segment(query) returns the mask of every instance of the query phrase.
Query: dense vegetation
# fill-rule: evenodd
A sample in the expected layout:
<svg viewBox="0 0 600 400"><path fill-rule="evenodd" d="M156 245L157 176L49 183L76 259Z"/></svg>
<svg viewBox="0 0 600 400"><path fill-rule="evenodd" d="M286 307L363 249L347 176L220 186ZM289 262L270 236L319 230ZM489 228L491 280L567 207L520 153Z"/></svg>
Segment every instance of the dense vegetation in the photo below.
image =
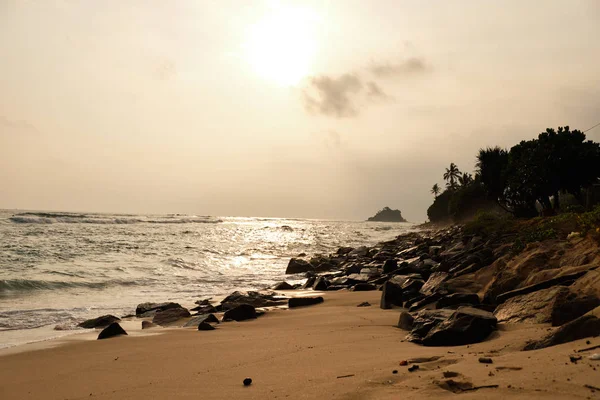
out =
<svg viewBox="0 0 600 400"><path fill-rule="evenodd" d="M521 142L508 150L496 146L478 150L475 175L461 172L453 162L443 175L447 188L442 192L436 183L431 190L435 197L434 203L428 208L428 216L431 222L459 222L471 219L481 210L490 211L519 218L532 218L541 215L548 216L563 212L575 210L584 211L583 190L600 179L600 144L586 139L585 134L578 130L571 131L569 126L546 130L535 139ZM564 198L571 199L569 206L561 207Z"/></svg>

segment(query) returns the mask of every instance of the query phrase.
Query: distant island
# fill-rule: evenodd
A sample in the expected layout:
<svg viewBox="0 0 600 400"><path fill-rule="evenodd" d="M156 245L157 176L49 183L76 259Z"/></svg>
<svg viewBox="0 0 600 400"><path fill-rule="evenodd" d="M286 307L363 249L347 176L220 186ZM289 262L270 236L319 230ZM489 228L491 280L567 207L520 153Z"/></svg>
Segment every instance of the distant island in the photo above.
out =
<svg viewBox="0 0 600 400"><path fill-rule="evenodd" d="M368 218L368 221L393 222L408 222L403 218L400 210L393 210L388 207L384 207L383 209L378 212L375 216Z"/></svg>

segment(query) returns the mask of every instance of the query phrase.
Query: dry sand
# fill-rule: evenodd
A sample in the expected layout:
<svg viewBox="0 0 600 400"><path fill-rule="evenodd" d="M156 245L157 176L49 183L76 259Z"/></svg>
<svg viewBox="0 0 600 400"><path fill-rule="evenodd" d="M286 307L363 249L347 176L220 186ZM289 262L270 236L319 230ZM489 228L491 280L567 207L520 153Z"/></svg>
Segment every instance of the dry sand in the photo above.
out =
<svg viewBox="0 0 600 400"><path fill-rule="evenodd" d="M600 392L585 387L586 384L600 387L600 362L587 359L593 351L580 353L584 358L576 364L568 360L574 350L600 344L600 339L582 340L543 350L528 352L519 351L527 340L544 336L549 328L541 325L523 325L503 326L486 342L469 346L428 348L402 341L407 333L394 327L400 311L378 309L380 292L328 293L324 304L300 309L274 310L254 321L223 323L214 331L197 331L193 329L156 329L159 335L119 337L100 341L75 339L56 347L39 350L23 345L18 353L7 351L0 353L0 399L261 399L364 399L481 398L600 398ZM439 387L444 371L457 372L458 376L450 379L470 383L475 386L500 385L456 394ZM419 371L410 372L399 362L410 358L440 356L439 360L420 364ZM477 361L482 356L492 356L494 364L482 364ZM242 380L250 376L254 382L250 387L243 387ZM356 305L368 300L373 306L359 309Z"/></svg>

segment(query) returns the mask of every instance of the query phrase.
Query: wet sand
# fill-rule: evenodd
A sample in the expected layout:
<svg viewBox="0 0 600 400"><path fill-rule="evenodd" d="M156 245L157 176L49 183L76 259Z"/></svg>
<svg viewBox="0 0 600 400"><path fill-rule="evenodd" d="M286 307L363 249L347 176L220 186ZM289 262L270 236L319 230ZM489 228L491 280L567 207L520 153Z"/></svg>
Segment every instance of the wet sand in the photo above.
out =
<svg viewBox="0 0 600 400"><path fill-rule="evenodd" d="M378 306L381 292L345 292L326 293L324 304L289 310L273 310L254 321L221 323L215 331L198 331L194 329L150 329L151 335L136 334L99 341L89 339L98 333L77 335L69 340L24 346L0 351L0 399L344 399L416 399L453 397L459 395L440 387L440 383L451 379L463 388L493 385L499 386L460 392L461 398L516 398L528 399L538 397L564 399L600 398L600 393L584 385L600 386L600 362L586 358L595 351L579 353L584 359L573 364L568 358L576 350L600 344L600 338L585 339L538 351L520 352L527 340L537 339L546 334L549 327L545 325L502 325L485 343L455 347L424 347L403 341L407 332L395 328L400 310L381 310ZM420 363L417 371L411 372L399 362L419 357L441 357L435 361ZM484 356L493 358L493 364L481 364L478 359ZM251 386L245 388L241 382L248 377L254 379ZM443 371L457 373L456 377L444 378ZM363 301L371 302L371 307L355 307Z"/></svg>

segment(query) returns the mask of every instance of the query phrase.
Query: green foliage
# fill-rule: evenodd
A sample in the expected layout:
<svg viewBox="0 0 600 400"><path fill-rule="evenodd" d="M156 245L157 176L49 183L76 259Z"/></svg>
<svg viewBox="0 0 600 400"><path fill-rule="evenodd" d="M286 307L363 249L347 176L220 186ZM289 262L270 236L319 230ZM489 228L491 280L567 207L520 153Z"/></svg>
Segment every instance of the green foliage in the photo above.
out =
<svg viewBox="0 0 600 400"><path fill-rule="evenodd" d="M502 236L511 234L515 232L517 228L515 219L508 214L502 214L495 212L478 212L474 218L465 224L464 228L464 232L471 235L486 236L498 235Z"/></svg>
<svg viewBox="0 0 600 400"><path fill-rule="evenodd" d="M448 210L449 208L449 203L452 196L452 191L447 190L442 193L436 197L432 205L428 208L427 213L428 217L431 222L438 223L443 223L449 221L450 217Z"/></svg>

